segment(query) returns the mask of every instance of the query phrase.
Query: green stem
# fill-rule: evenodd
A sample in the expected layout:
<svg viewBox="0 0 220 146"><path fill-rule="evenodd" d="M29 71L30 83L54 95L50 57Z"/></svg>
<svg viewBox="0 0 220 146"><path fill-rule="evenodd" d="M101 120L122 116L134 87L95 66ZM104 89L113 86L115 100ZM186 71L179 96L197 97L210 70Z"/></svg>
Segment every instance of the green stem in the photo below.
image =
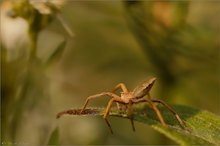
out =
<svg viewBox="0 0 220 146"><path fill-rule="evenodd" d="M24 106L28 96L27 97L27 92L31 83L31 69L32 65L35 61L36 57L37 44L37 40L38 32L34 31L31 30L31 26L30 28L29 33L30 42L30 46L29 59L27 63L27 69L26 76L24 80L24 82L19 95L18 96L17 100L15 105L13 118L11 124L11 133L12 141L15 141L17 128L20 121L21 119L22 121L22 115L24 108Z"/></svg>

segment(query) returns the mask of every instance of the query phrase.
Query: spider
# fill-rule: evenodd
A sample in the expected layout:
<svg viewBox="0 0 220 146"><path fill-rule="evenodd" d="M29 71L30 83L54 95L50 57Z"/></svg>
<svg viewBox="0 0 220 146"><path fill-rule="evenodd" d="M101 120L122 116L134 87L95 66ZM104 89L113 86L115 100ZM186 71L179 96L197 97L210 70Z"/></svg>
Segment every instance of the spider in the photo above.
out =
<svg viewBox="0 0 220 146"><path fill-rule="evenodd" d="M134 104L136 104L145 102L149 103L150 107L153 109L162 125L164 126L162 127L167 127L167 126L159 110L154 103L159 103L166 107L170 112L172 112L182 127L185 128L185 124L184 123L177 113L167 104L161 100L159 99L155 99L151 98L150 93L149 93L156 80L155 76L145 81L141 84L136 87L133 91L129 91L126 87L125 84L121 83L117 84L112 91L113 92L104 92L90 96L87 98L81 111L80 110L80 114L84 111L87 106L89 101L92 99L99 98L97 97L103 96L107 96L111 97L110 101L109 101L105 111L104 114L104 119L107 124L109 128L111 133L113 134L113 131L109 122L107 118L110 110L114 101L117 105L118 110L122 110L120 104L125 105L125 106L128 111L127 113L129 118L130 118L133 131L135 131L135 127L134 125L132 111L133 113L132 106ZM116 90L120 89L121 88L122 89L121 96L114 94ZM146 98L142 98L146 96L148 97Z"/></svg>

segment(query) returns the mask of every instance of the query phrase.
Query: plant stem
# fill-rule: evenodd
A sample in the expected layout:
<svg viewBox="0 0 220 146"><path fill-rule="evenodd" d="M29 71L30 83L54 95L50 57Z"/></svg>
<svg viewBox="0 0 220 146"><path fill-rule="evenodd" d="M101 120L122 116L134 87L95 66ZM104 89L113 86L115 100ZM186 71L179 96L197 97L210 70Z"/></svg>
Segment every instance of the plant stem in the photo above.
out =
<svg viewBox="0 0 220 146"><path fill-rule="evenodd" d="M15 141L17 128L20 121L21 119L22 121L22 115L24 108L24 106L28 96L27 93L28 90L31 84L32 66L36 59L37 41L38 32L37 31L33 31L30 26L29 30L30 46L29 58L27 64L26 73L20 93L18 96L17 100L15 105L13 118L11 124L11 133L12 141Z"/></svg>

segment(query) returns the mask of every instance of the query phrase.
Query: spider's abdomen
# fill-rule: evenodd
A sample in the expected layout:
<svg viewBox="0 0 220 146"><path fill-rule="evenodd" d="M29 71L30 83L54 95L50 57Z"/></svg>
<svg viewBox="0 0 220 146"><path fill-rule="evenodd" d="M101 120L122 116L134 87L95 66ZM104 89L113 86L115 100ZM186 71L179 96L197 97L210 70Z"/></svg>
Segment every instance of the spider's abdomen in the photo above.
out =
<svg viewBox="0 0 220 146"><path fill-rule="evenodd" d="M147 93L148 95L148 93L151 89L153 85L156 80L156 78L150 78L150 79L144 82L140 85L136 87L133 91L133 96L136 98L141 98L145 96Z"/></svg>

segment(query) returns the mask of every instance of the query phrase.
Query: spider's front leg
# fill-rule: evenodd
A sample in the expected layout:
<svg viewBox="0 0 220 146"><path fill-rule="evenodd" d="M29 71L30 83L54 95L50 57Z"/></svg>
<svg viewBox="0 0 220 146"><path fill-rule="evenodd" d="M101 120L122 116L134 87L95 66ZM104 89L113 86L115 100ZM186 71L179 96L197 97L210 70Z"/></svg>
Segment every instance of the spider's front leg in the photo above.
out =
<svg viewBox="0 0 220 146"><path fill-rule="evenodd" d="M104 119L106 122L109 128L111 133L113 134L113 131L109 122L107 118L107 117L112 106L113 102L119 103L123 103L123 101L119 98L121 97L113 97L108 103L107 107L104 114Z"/></svg>
<svg viewBox="0 0 220 146"><path fill-rule="evenodd" d="M88 104L88 102L92 99L99 98L97 97L104 96L108 96L114 98L120 98L120 97L110 92L104 92L102 93L93 95L88 97L85 102L81 111L80 112L81 115L82 113L85 109Z"/></svg>
<svg viewBox="0 0 220 146"><path fill-rule="evenodd" d="M120 83L118 84L113 88L112 93L116 93L114 92L121 88L124 93L128 93L129 92L124 83ZM117 107L120 112L122 109L119 103L116 102Z"/></svg>
<svg viewBox="0 0 220 146"><path fill-rule="evenodd" d="M128 90L125 85L126 84L120 83L116 85L112 91L113 93L117 90L121 88L124 93L128 93Z"/></svg>

